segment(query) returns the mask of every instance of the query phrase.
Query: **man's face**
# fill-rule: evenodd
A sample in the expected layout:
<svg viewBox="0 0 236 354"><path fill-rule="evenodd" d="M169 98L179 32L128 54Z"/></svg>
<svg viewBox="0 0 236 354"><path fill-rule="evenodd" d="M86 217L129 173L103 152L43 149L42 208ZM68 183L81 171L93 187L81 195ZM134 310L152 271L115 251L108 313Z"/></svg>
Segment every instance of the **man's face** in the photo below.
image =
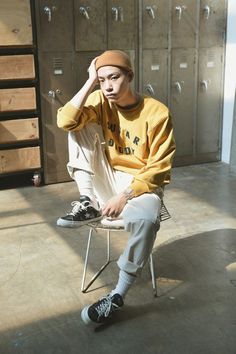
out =
<svg viewBox="0 0 236 354"><path fill-rule="evenodd" d="M118 104L123 105L125 104L126 96L130 88L130 76L126 72L121 69L117 67L111 66L105 66L98 69L98 78L102 92L107 98L110 102Z"/></svg>

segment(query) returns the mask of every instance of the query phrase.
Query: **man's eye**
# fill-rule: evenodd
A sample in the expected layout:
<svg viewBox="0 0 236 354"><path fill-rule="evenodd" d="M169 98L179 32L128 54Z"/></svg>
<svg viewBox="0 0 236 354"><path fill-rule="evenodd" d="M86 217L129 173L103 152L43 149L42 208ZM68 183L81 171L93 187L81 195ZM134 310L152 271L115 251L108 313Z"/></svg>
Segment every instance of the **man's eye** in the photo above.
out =
<svg viewBox="0 0 236 354"><path fill-rule="evenodd" d="M117 80L118 78L118 76L114 76L113 75L112 80Z"/></svg>

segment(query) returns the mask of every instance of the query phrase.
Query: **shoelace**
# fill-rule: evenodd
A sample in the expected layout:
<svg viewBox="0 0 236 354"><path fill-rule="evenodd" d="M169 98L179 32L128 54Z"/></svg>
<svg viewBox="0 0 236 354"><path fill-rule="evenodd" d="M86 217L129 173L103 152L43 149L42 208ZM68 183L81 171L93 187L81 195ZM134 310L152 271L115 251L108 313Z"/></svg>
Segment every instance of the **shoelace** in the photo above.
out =
<svg viewBox="0 0 236 354"><path fill-rule="evenodd" d="M82 203L78 201L73 201L71 204L72 208L73 207L71 212L69 213L68 214L68 215L72 215L74 216L81 210L86 210L90 204L89 203L88 201L86 206L86 203L85 205Z"/></svg>
<svg viewBox="0 0 236 354"><path fill-rule="evenodd" d="M112 304L112 300L110 296L108 296L101 299L101 303L96 307L96 310L98 314L99 319L101 316L108 317L110 313L115 311L119 306L117 304L113 303Z"/></svg>

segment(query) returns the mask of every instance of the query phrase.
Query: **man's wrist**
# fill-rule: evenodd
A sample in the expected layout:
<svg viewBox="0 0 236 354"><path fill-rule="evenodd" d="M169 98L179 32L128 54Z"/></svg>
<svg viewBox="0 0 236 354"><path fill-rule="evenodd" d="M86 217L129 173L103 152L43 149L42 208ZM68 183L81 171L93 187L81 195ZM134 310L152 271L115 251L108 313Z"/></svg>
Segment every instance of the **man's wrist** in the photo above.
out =
<svg viewBox="0 0 236 354"><path fill-rule="evenodd" d="M133 198L134 196L134 191L129 187L127 188L123 191L123 193L125 196L127 201Z"/></svg>

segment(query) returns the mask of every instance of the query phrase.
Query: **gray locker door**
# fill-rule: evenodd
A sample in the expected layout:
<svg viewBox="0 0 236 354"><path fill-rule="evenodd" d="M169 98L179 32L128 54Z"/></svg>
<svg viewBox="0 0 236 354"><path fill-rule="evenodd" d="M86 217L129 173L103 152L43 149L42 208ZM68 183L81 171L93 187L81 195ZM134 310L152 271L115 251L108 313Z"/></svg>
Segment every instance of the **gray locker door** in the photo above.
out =
<svg viewBox="0 0 236 354"><path fill-rule="evenodd" d="M223 48L219 48L199 49L199 74L198 93L197 116L197 154L210 153L216 153L216 161L220 147L220 143L219 143L221 127L222 105L222 78L223 56Z"/></svg>
<svg viewBox="0 0 236 354"><path fill-rule="evenodd" d="M142 60L143 64L143 71L142 75L143 79L142 89L143 93L153 97L157 99L167 105L168 91L168 50L164 49L150 50L145 49L147 50L143 50L143 56Z"/></svg>
<svg viewBox="0 0 236 354"><path fill-rule="evenodd" d="M199 37L199 47L210 47L223 46L225 38L226 24L226 0L201 0L200 11Z"/></svg>
<svg viewBox="0 0 236 354"><path fill-rule="evenodd" d="M194 129L196 98L196 59L196 50L191 48L189 49L173 49L172 52L171 85L170 108L173 117L174 131L177 147L177 151L176 156L193 156Z"/></svg>
<svg viewBox="0 0 236 354"><path fill-rule="evenodd" d="M134 0L108 0L107 6L108 20L108 49L134 49L137 36L138 32L138 28L136 10L136 6L134 6L139 4Z"/></svg>
<svg viewBox="0 0 236 354"><path fill-rule="evenodd" d="M80 51L99 50L105 50L107 46L107 30L106 7L106 0L80 0L75 2L75 44L76 50Z"/></svg>
<svg viewBox="0 0 236 354"><path fill-rule="evenodd" d="M51 53L41 53L39 60L40 67L41 97L41 106L43 130L44 160L45 182L46 184L60 182L70 180L66 167L68 160L67 137L67 133L57 127L57 112L58 108L64 105L73 96L75 92L73 64L74 59L71 53L62 53L55 52Z"/></svg>
<svg viewBox="0 0 236 354"><path fill-rule="evenodd" d="M88 68L91 62L95 57L100 55L103 52L99 51L93 51L89 52L80 52L76 53L75 58L75 62L76 82L76 91L78 91L84 84L88 78ZM96 89L100 88L98 84L95 88Z"/></svg>
<svg viewBox="0 0 236 354"><path fill-rule="evenodd" d="M198 26L197 22L198 6L198 1L194 0L172 0L172 9L171 7L172 14L172 18L171 43L173 48L192 48L196 46L196 35Z"/></svg>
<svg viewBox="0 0 236 354"><path fill-rule="evenodd" d="M144 49L168 48L168 43L169 21L169 14L170 8L168 0L153 0L155 1L147 0L143 0L142 25L142 45Z"/></svg>
<svg viewBox="0 0 236 354"><path fill-rule="evenodd" d="M37 12L38 32L38 38L39 36L38 45L40 50L45 51L69 51L73 50L74 43L73 42L74 35L73 12L73 1L71 0L63 1L65 0L39 0L38 4L39 8Z"/></svg>

